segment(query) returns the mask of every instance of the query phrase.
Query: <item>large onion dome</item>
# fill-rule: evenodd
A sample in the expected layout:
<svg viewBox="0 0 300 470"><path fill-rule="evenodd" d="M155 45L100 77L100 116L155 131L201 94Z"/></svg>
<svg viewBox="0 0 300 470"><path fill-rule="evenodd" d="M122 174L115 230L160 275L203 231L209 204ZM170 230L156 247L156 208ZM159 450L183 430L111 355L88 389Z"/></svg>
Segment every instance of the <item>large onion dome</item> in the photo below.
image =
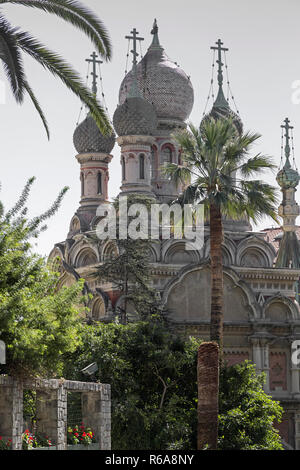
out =
<svg viewBox="0 0 300 470"><path fill-rule="evenodd" d="M95 121L89 112L85 119L78 125L74 132L73 137L73 142L77 152L80 153L86 153L90 152L95 153L103 153L110 154L115 144L115 135L113 131L110 135L103 135L99 129Z"/></svg>
<svg viewBox="0 0 300 470"><path fill-rule="evenodd" d="M159 42L157 25L155 21L152 33L154 35L152 44L143 58L137 65L137 77L139 88L142 92L145 99L153 104L155 110L159 121L163 120L172 121L178 121L182 122L186 120L190 114L193 106L194 98L193 88L190 79L180 67L169 59ZM133 71L131 70L125 77L121 84L119 94L119 103L123 104L133 83Z"/></svg>

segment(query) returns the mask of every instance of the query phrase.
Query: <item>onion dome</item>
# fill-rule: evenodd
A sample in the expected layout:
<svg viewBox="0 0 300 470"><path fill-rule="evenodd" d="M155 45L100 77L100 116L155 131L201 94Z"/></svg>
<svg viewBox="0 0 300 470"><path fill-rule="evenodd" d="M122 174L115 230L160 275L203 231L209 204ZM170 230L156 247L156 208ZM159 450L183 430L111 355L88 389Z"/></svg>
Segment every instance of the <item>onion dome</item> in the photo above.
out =
<svg viewBox="0 0 300 470"><path fill-rule="evenodd" d="M241 135L243 131L243 124L238 114L233 111L230 107L224 95L223 88L223 72L222 68L224 64L223 64L221 55L222 51L224 52L229 50L220 46L224 45L220 39L216 43L217 47L214 46L210 48L218 52L218 59L215 61L218 65L218 84L219 88L217 97L210 112L203 117L202 123L212 118L216 120L223 118L231 118L236 129L239 135Z"/></svg>
<svg viewBox="0 0 300 470"><path fill-rule="evenodd" d="M97 125L93 117L89 113L85 119L78 125L74 132L73 137L73 142L77 152L80 153L86 153L90 152L95 153L101 153L110 154L115 144L115 135L113 131L108 135L103 135Z"/></svg>
<svg viewBox="0 0 300 470"><path fill-rule="evenodd" d="M168 58L159 42L158 35L158 29L156 19L151 33L153 34L153 41L146 54L137 65L136 69L138 85L143 94L144 98L149 102L153 104L156 114L159 120L184 121L189 117L193 106L194 98L193 88L190 79L180 67ZM128 92L131 88L133 80L133 71L131 70L122 81L119 93L119 103L123 104L127 98Z"/></svg>
<svg viewBox="0 0 300 470"><path fill-rule="evenodd" d="M284 189L295 188L298 186L300 178L299 173L291 167L290 163L288 162L289 165L285 164L283 168L279 171L277 175L276 180L281 188Z"/></svg>
<svg viewBox="0 0 300 470"><path fill-rule="evenodd" d="M243 132L243 124L241 119L239 115L232 110L229 106L227 101L221 88L221 93L219 92L218 96L212 107L211 111L202 118L202 123L209 119L213 118L213 119L217 120L221 118L231 118L234 125L237 131L240 136Z"/></svg>
<svg viewBox="0 0 300 470"><path fill-rule="evenodd" d="M300 178L299 174L295 167L293 169L289 160L290 154L290 147L289 142L290 138L289 134L289 130L294 128L288 125L290 121L287 117L284 121L285 124L280 127L285 130L285 135L282 134L282 141L285 136L285 153L286 161L283 167L277 174L276 180L279 185L282 189L296 188L299 184ZM282 146L283 149L283 143Z"/></svg>
<svg viewBox="0 0 300 470"><path fill-rule="evenodd" d="M115 112L113 118L113 123L116 131L119 136L138 135L153 135L157 127L157 116L153 105L143 97L138 85L137 74L137 61L136 59L138 55L136 51L137 37L137 32L135 28L132 30L133 36L133 50L131 51L133 54L132 80L130 86L129 94L128 92L124 101L120 103Z"/></svg>
<svg viewBox="0 0 300 470"><path fill-rule="evenodd" d="M113 117L113 123L116 131L119 136L134 135L153 135L157 127L157 117L153 106L147 101L144 98L136 96L137 97L128 97L123 104L118 106Z"/></svg>

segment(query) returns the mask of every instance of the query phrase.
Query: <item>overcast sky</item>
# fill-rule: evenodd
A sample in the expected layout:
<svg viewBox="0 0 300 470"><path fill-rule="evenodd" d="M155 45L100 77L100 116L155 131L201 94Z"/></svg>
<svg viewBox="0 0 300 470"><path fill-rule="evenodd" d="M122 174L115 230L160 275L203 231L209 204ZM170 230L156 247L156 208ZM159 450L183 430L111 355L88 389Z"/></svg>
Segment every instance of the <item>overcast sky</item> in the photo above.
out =
<svg viewBox="0 0 300 470"><path fill-rule="evenodd" d="M280 126L287 115L295 128L294 132L296 159L300 151L300 104L292 104L292 83L300 79L300 60L299 55L300 33L299 25L300 11L300 0L216 0L212 1L196 0L138 0L116 1L84 0L84 4L91 8L103 21L112 37L113 57L111 62L101 65L106 99L111 116L117 106L119 86L124 76L128 41L123 38L135 27L144 38L143 51L150 45L152 37L150 33L154 17L158 21L160 41L169 57L178 63L191 78L195 93L195 103L190 119L195 124L199 123L204 109L210 82L212 55L209 47L220 37L229 49L227 53L231 85L245 128L263 134L255 150L270 154L280 163ZM51 138L49 143L40 120L29 99L21 107L16 105L6 85L6 103L0 105L1 133L0 145L1 165L1 198L7 209L13 204L29 176L36 176L37 180L31 195L29 205L31 216L37 215L49 206L61 188L67 184L70 188L57 215L49 221L47 231L41 236L36 248L39 253L47 255L55 243L65 239L71 218L78 206L80 196L79 165L76 161L72 138L81 105L78 99L61 84L30 59L26 59L25 64L29 81L39 99L46 114L50 126ZM93 50L91 43L84 35L54 16L20 6L4 6L3 10L11 23L31 32L50 47L60 53L85 77L87 72L85 60ZM114 158L110 166L109 194L111 198L118 194L120 183L119 149L117 143L113 151ZM265 179L275 185L275 175L267 175ZM266 225L271 226L272 222L267 220ZM4 79L3 69L0 77Z"/></svg>

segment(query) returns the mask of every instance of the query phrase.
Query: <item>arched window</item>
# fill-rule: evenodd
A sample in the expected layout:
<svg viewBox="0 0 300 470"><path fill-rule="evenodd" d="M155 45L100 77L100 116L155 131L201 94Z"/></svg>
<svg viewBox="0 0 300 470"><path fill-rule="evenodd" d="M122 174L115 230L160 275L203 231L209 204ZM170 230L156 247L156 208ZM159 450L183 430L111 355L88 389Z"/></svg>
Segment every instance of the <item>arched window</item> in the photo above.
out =
<svg viewBox="0 0 300 470"><path fill-rule="evenodd" d="M140 179L144 179L145 177L145 158L144 154L140 154L142 155L139 155L139 177Z"/></svg>
<svg viewBox="0 0 300 470"><path fill-rule="evenodd" d="M162 151L162 163L165 167L166 164L172 163L172 151L170 147L164 147Z"/></svg>
<svg viewBox="0 0 300 470"><path fill-rule="evenodd" d="M124 156L121 157L122 173L122 180L125 180L126 178L125 164L125 160Z"/></svg>
<svg viewBox="0 0 300 470"><path fill-rule="evenodd" d="M101 195L102 193L102 172L100 172L102 171L98 172L97 179L97 194Z"/></svg>
<svg viewBox="0 0 300 470"><path fill-rule="evenodd" d="M92 249L88 248L83 248L77 256L75 264L76 264L76 267L82 267L97 264L97 258L96 254Z"/></svg>
<svg viewBox="0 0 300 470"><path fill-rule="evenodd" d="M84 194L84 175L82 172L80 176L81 182L81 196L85 195Z"/></svg>

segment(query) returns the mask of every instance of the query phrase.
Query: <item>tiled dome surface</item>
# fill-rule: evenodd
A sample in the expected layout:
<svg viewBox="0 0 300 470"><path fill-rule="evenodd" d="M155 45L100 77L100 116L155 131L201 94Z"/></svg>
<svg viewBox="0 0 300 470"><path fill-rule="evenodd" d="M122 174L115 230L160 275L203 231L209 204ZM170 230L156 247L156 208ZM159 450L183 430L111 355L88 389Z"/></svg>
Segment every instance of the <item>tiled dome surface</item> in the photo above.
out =
<svg viewBox="0 0 300 470"><path fill-rule="evenodd" d="M137 66L137 77L140 90L143 94L145 99L153 104L158 118L183 121L187 119L192 109L194 100L194 94L192 85L185 72L169 59L161 46L157 47L150 46L146 54ZM123 80L120 88L119 97L119 103L123 104L132 85L133 75L131 70Z"/></svg>
<svg viewBox="0 0 300 470"><path fill-rule="evenodd" d="M113 117L113 123L116 131L119 136L132 135L152 135L157 127L157 120L154 108L150 103L143 98L139 97L134 97L130 98L127 98L124 103L118 106Z"/></svg>
<svg viewBox="0 0 300 470"><path fill-rule="evenodd" d="M73 136L73 140L75 148L78 153L94 152L105 153L110 154L115 144L115 134L108 135L104 136L99 129L94 120L92 116L89 114L76 128Z"/></svg>

